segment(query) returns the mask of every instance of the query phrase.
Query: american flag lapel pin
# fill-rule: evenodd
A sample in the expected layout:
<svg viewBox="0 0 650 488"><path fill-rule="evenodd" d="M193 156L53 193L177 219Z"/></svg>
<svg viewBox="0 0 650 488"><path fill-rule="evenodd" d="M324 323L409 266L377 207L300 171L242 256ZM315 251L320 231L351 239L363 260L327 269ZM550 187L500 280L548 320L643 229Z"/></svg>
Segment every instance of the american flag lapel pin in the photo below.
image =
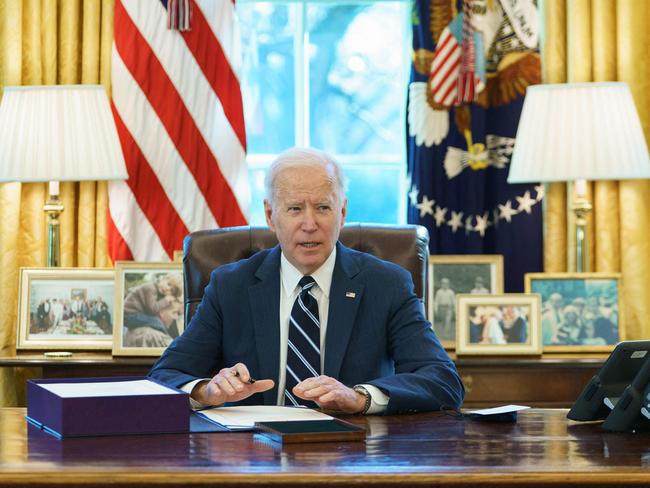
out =
<svg viewBox="0 0 650 488"><path fill-rule="evenodd" d="M356 297L356 293L355 292L347 291L345 295L348 298L354 298Z"/></svg>

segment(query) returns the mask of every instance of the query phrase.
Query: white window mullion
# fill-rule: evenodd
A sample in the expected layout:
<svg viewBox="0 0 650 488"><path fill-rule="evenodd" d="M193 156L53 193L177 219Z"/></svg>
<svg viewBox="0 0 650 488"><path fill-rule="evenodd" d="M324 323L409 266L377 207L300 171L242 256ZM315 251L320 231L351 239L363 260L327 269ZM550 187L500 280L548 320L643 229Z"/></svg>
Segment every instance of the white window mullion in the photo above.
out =
<svg viewBox="0 0 650 488"><path fill-rule="evenodd" d="M302 67L303 97L301 101L303 116L304 129L302 145L308 148L311 144L310 131L311 120L310 113L310 53L311 49L309 32L307 28L307 1L301 2L302 8L302 24L303 40Z"/></svg>
<svg viewBox="0 0 650 488"><path fill-rule="evenodd" d="M296 29L294 37L294 84L295 88L294 99L295 145L305 147L309 145L309 123L308 102L309 92L305 74L308 68L305 64L308 42L308 34L306 33L305 24L306 16L305 12L306 8L304 1L300 1L291 6L295 11L296 25ZM304 109L307 104L307 110Z"/></svg>
<svg viewBox="0 0 650 488"><path fill-rule="evenodd" d="M406 195L409 190L407 187L407 174L406 161L402 159L400 168L402 176L400 179L399 194L405 196L398 199L399 210L398 211L398 224L405 224L407 219L407 200ZM410 59L412 42L412 26L411 9L409 3L405 3L402 9L403 18L402 21L407 42L404 43L403 55L405 60ZM410 63L406 62L405 67L401 74L403 82L402 86L408 87L411 67ZM406 105L407 89L404 92L404 102L401 109L400 120L406 120ZM402 124L402 140L406 140L406 124Z"/></svg>

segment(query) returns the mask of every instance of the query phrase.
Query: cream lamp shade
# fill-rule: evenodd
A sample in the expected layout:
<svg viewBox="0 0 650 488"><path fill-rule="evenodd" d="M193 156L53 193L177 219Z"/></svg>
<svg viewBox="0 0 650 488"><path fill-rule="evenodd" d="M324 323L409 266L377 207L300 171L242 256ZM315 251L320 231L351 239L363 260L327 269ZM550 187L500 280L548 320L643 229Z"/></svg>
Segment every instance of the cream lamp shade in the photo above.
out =
<svg viewBox="0 0 650 488"><path fill-rule="evenodd" d="M104 180L128 179L128 175L115 124L104 87L100 85L54 85L50 86L5 86L0 109L0 182L18 181L25 182Z"/></svg>
<svg viewBox="0 0 650 488"><path fill-rule="evenodd" d="M585 180L612 180L650 178L650 159L640 120L628 84L620 82L599 83L545 84L528 86L521 114L508 176L508 183L568 181Z"/></svg>
<svg viewBox="0 0 650 488"><path fill-rule="evenodd" d="M587 194L586 180L616 180L650 178L650 157L640 121L628 84L620 82L599 83L551 84L528 86L520 118L507 182L512 183L549 182L570 182L570 209L574 217L568 221L575 239L575 250L569 240L569 269L583 273L590 270L587 240L587 214L593 209ZM570 260L575 254L575 262Z"/></svg>
<svg viewBox="0 0 650 488"><path fill-rule="evenodd" d="M0 107L0 182L49 182L49 199L45 202L44 210L48 217L48 243L47 266L60 266L60 223L58 218L64 207L58 197L60 181L125 180L128 175L114 120L105 90L101 85L49 85L45 86L5 86Z"/></svg>

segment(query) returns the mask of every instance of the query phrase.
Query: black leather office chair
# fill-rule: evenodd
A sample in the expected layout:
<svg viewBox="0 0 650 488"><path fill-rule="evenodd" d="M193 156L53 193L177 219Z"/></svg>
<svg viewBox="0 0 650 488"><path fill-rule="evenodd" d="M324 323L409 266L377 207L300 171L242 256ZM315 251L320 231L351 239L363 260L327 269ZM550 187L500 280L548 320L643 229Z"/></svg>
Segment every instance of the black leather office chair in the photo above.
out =
<svg viewBox="0 0 650 488"><path fill-rule="evenodd" d="M260 250L275 246L277 242L275 234L266 227L254 227L245 226L193 232L185 238L183 263L184 267L185 318L188 323L201 300L212 270L221 265L249 257ZM425 227L416 225L383 225L352 223L345 225L340 234L340 240L345 246L371 254L381 259L398 264L411 273L415 287L415 293L425 305L428 283L428 249L429 235Z"/></svg>

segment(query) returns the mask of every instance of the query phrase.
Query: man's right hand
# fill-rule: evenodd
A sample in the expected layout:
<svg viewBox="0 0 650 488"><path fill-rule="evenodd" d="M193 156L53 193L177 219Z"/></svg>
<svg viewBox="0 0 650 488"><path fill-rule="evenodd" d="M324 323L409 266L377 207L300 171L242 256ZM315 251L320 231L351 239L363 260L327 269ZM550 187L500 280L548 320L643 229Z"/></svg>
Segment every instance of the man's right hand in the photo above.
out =
<svg viewBox="0 0 650 488"><path fill-rule="evenodd" d="M242 363L238 363L230 368L224 368L217 373L211 380L199 382L192 390L191 397L202 404L218 406L228 402L237 402L257 393L269 390L274 387L274 381L269 379L257 380L253 383L249 383L250 375L246 366Z"/></svg>

